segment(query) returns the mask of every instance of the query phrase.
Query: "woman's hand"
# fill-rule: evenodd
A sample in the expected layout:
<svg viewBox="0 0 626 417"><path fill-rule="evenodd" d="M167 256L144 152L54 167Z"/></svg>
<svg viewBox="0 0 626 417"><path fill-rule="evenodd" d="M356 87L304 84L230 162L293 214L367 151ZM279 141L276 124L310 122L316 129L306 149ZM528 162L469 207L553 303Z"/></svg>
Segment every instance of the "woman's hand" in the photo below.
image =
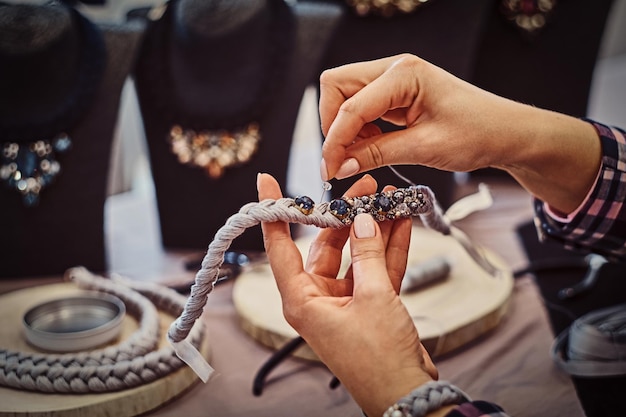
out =
<svg viewBox="0 0 626 417"><path fill-rule="evenodd" d="M326 71L321 75L319 112L325 140L322 152L321 177L325 180L335 177L344 178L385 165L417 164L450 171L469 171L489 167L506 170L533 194L565 214L574 210L584 198L594 182L600 165L601 151L597 133L590 124L575 118L515 102L484 91L415 56L404 54L378 60L351 64ZM401 126L407 126L405 130L383 133L373 122L379 118Z"/></svg>
<svg viewBox="0 0 626 417"><path fill-rule="evenodd" d="M344 385L366 413L372 416L382 415L385 409L419 385L437 377L436 369L420 341L414 324L398 295L407 260L412 220L406 219L383 223L379 226L369 214L357 216L352 227L337 230L323 229L311 246L305 269L300 252L292 240L287 223L262 223L266 251L282 298L284 317ZM277 199L282 196L280 187L272 177L266 174L259 174L258 181L259 201L269 198ZM376 192L376 181L367 175L352 186L346 194L354 196ZM343 248L349 237L352 264L344 280L338 277Z"/></svg>

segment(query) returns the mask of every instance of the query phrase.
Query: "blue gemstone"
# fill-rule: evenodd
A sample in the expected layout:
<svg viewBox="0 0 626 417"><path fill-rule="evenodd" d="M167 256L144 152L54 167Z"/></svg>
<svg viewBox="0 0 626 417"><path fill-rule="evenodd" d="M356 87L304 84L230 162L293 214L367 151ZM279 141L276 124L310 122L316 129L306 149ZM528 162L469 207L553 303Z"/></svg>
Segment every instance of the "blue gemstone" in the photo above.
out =
<svg viewBox="0 0 626 417"><path fill-rule="evenodd" d="M350 211L350 207L348 203L344 200L340 199L335 199L330 202L329 207L330 210L333 215L340 219L347 217Z"/></svg>
<svg viewBox="0 0 626 417"><path fill-rule="evenodd" d="M53 149L57 152L62 153L68 151L71 147L72 143L70 138L66 135L61 135L55 139L53 143Z"/></svg>
<svg viewBox="0 0 626 417"><path fill-rule="evenodd" d="M376 209L380 212L386 213L387 212L391 210L392 206L391 200L386 196L383 194L378 194L374 200L373 204Z"/></svg>
<svg viewBox="0 0 626 417"><path fill-rule="evenodd" d="M21 148L16 159L16 162L23 176L33 176L37 171L37 165L38 165L36 153L29 150L29 149L25 147Z"/></svg>
<svg viewBox="0 0 626 417"><path fill-rule="evenodd" d="M295 205L306 215L310 214L313 210L314 206L314 202L313 201L310 197L304 196L299 196L301 197L296 197L294 200Z"/></svg>

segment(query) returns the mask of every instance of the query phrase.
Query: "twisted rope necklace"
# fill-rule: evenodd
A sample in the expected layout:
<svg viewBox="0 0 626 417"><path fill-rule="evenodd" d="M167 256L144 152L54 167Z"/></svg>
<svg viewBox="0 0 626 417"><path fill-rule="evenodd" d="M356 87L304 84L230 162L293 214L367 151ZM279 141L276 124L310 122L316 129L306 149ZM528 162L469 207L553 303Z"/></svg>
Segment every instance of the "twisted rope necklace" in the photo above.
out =
<svg viewBox="0 0 626 417"><path fill-rule="evenodd" d="M203 327L195 325L217 280L220 266L231 243L248 228L256 226L261 222L284 222L318 226L322 228L340 228L350 226L357 214L368 213L379 222L409 217L419 217L425 226L457 239L475 261L491 274L497 276L498 270L489 263L462 232L452 225L450 219L442 211L429 187L421 185L357 197L336 199L316 206L309 197L283 198L246 204L219 229L209 247L188 299L173 291L154 284L135 282L119 278L109 280L95 276L82 267L68 270L67 277L76 283L79 288L110 293L123 300L129 313L137 317L141 327L128 339L119 345L77 354L52 354L30 353L0 350L0 385L32 391L67 393L105 392L122 390L151 382L180 368L185 361L204 382L208 379L213 370L198 351L203 335ZM167 337L172 345L157 350L159 327L157 308L179 317L170 325Z"/></svg>
<svg viewBox="0 0 626 417"><path fill-rule="evenodd" d="M242 165L250 161L258 149L262 137L264 117L284 79L286 65L293 49L294 18L289 5L282 0L269 0L266 10L233 33L216 39L206 39L201 35L187 33L184 42L176 43L175 33L184 29L176 27L176 1L169 2L162 16L147 27L141 58L138 63L138 74L137 81L140 92L149 98L148 102L168 124L167 139L172 153L182 165L204 169L211 179L218 179L223 176L226 169ZM234 109L228 109L233 105L225 105L234 97L224 97L214 92L208 93L205 102L214 106L209 112L206 105L190 108L183 95L193 95L191 91L182 91L176 84L176 75L173 68L172 59L183 59L190 77L206 69L198 78L197 90L202 91L219 77L223 84L229 82L234 83L231 91L238 91L238 100ZM236 62L228 74L217 74L215 62L225 65L234 59L229 54L241 54L253 46L261 56L246 68ZM250 41L250 31L259 31L255 46L245 44ZM182 54L184 58L175 57L175 49ZM264 22L266 27L255 28ZM241 90L241 84L246 85L246 90Z"/></svg>
<svg viewBox="0 0 626 417"><path fill-rule="evenodd" d="M57 154L66 152L71 148L71 133L90 108L102 78L106 61L105 43L102 34L94 24L74 9L66 6L53 5L45 7L66 9L70 16L72 28L42 50L27 54L10 52L0 52L0 76L11 83L4 86L3 99L13 107L11 111L0 112L0 181L22 195L24 204L29 207L37 205L41 191L53 183L60 172L61 166L56 158ZM33 91L33 79L41 78L40 68L47 68L46 79L57 75L63 78L70 72L75 72L73 79L60 99L53 106L33 112L32 107L49 99L38 90ZM39 6L20 5L10 6L0 3L0 7L13 7L19 21L20 12L27 15ZM78 42L75 69L71 65L71 57L67 57L74 41ZM51 84L60 80L50 79ZM21 25L15 22L16 29Z"/></svg>
<svg viewBox="0 0 626 417"><path fill-rule="evenodd" d="M160 331L158 308L174 316L181 314L186 299L174 291L154 284L136 282L119 278L111 280L95 276L83 268L72 268L66 276L82 289L109 293L115 295L125 303L128 312L139 320L139 329L121 344L91 351L68 354L51 354L16 352L4 349L0 350L0 385L18 389L51 393L80 393L117 391L149 383L180 368L183 364L176 356L170 345L157 350ZM203 326L198 326L189 334L190 344L195 348L199 348L203 335Z"/></svg>
<svg viewBox="0 0 626 417"><path fill-rule="evenodd" d="M470 241L464 233L452 225L450 219L445 216L430 188L423 185L415 185L409 187L352 198L346 197L315 205L310 197L284 198L276 200L269 199L259 202L248 203L226 221L225 225L218 230L203 260L182 313L171 325L167 335L177 355L194 370L205 383L214 371L187 339L197 320L201 315L209 294L214 288L224 256L231 243L247 229L263 222L282 222L312 225L322 228L339 228L350 226L357 214L370 213L377 222L418 216L425 226L446 235L454 237L477 263L493 276L497 276L499 272Z"/></svg>

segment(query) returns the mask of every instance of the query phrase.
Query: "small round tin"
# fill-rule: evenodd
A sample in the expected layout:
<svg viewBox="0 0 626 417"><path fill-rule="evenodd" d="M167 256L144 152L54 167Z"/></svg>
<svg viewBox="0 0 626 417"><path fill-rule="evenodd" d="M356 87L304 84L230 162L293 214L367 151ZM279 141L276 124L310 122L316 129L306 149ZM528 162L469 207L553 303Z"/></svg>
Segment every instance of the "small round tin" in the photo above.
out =
<svg viewBox="0 0 626 417"><path fill-rule="evenodd" d="M69 352L87 350L104 344L116 338L119 334L126 309L123 301L113 295L93 292L86 292L81 294L53 300L37 305L27 311L23 318L23 324L27 341L34 346L43 350L58 352Z"/></svg>

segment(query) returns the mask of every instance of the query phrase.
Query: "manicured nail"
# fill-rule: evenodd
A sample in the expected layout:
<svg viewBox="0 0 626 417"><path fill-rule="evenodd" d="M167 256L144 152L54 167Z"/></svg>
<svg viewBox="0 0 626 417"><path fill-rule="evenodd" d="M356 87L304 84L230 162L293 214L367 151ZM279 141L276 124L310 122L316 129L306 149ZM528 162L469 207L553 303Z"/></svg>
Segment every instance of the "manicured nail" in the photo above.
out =
<svg viewBox="0 0 626 417"><path fill-rule="evenodd" d="M322 181L329 181L328 174L326 163L324 159L322 159L320 165L320 176Z"/></svg>
<svg viewBox="0 0 626 417"><path fill-rule="evenodd" d="M335 175L337 179L342 179L353 175L357 173L360 169L358 161L354 158L350 158L343 162L343 163Z"/></svg>
<svg viewBox="0 0 626 417"><path fill-rule="evenodd" d="M256 183L257 191L259 190L260 180L262 175L263 174L259 172L258 174L257 172L257 176Z"/></svg>
<svg viewBox="0 0 626 417"><path fill-rule="evenodd" d="M362 213L357 215L354 219L354 231L357 238L371 238L375 236L375 232L374 221L373 217L369 214L365 213Z"/></svg>

